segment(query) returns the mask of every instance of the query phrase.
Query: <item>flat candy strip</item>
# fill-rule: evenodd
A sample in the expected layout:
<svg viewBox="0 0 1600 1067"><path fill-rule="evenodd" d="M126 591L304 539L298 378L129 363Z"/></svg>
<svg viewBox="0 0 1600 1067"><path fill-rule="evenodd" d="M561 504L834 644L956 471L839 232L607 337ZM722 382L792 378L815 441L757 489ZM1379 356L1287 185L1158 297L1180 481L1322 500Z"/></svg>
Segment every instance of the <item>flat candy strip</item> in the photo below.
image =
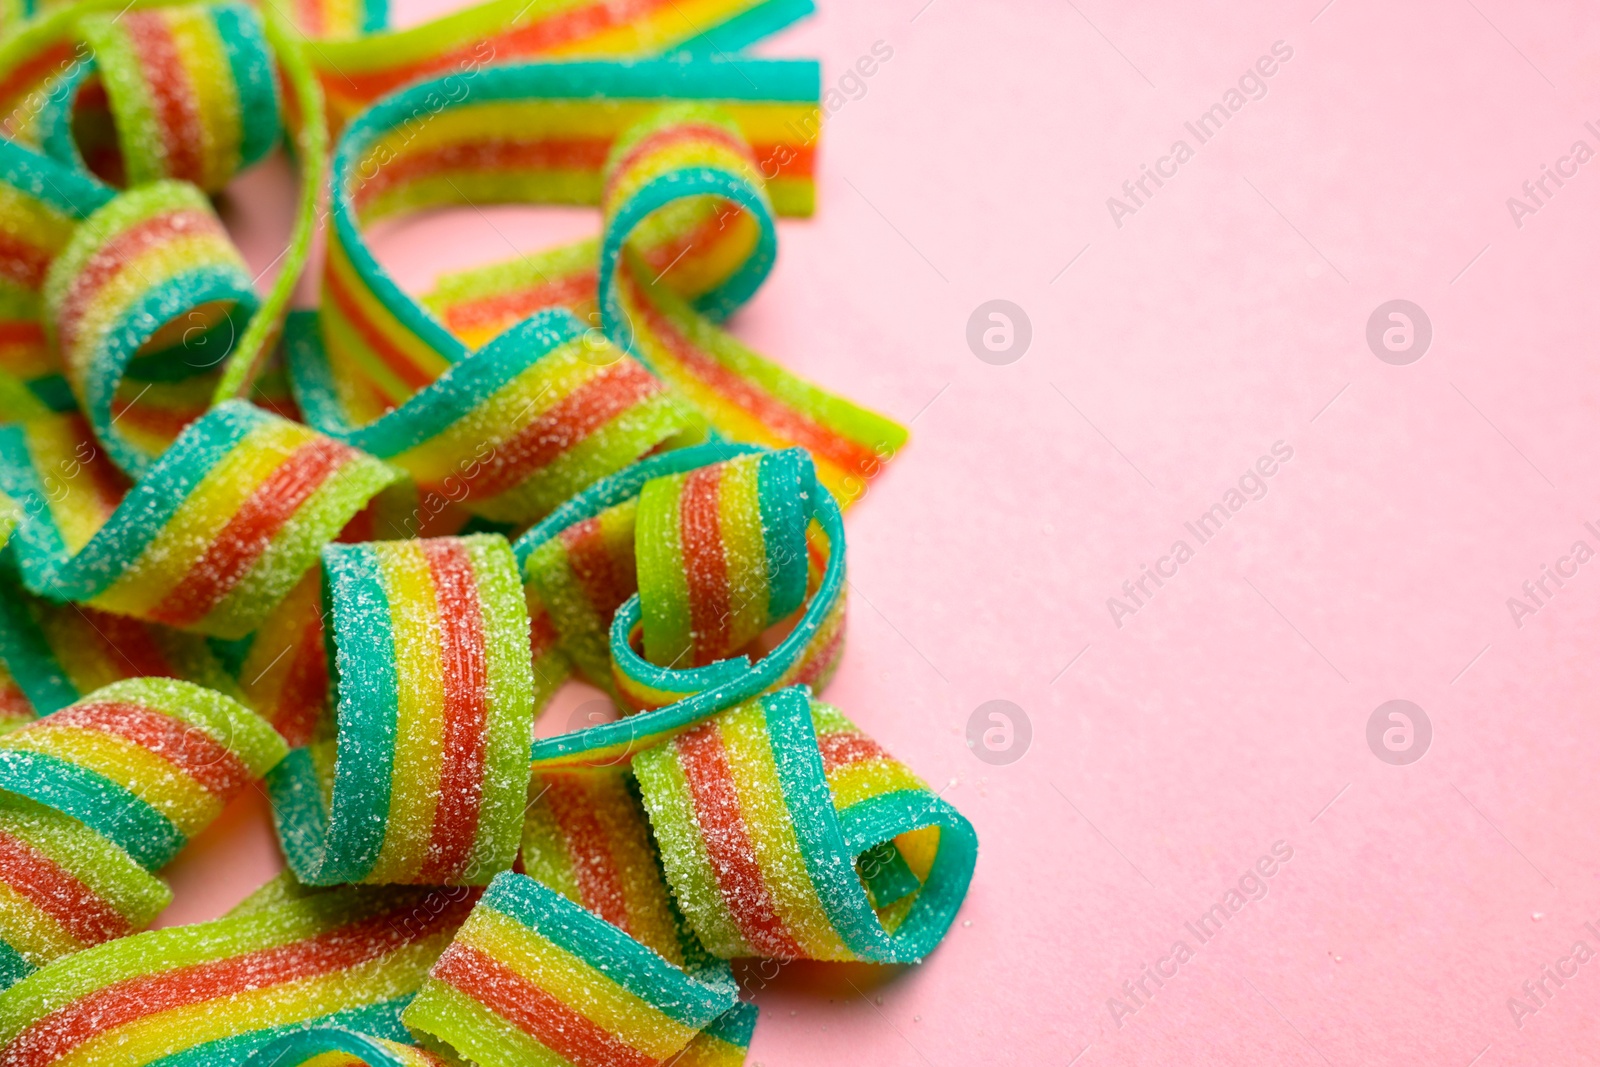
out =
<svg viewBox="0 0 1600 1067"><path fill-rule="evenodd" d="M189 182L210 193L220 192L237 173L264 157L282 137L277 82L259 14L239 3L195 4L86 15L79 30L92 47L117 134L127 184L133 186L168 178Z"/></svg>
<svg viewBox="0 0 1600 1067"><path fill-rule="evenodd" d="M67 707L0 737L0 787L54 808L77 819L129 853L149 871L164 866L240 792L278 763L288 751L277 733L247 709L216 692L172 679L139 678L114 683Z"/></svg>
<svg viewBox="0 0 1600 1067"><path fill-rule="evenodd" d="M618 137L667 99L719 99L759 152L771 153L804 140L805 119L814 113L818 79L814 63L753 59L734 64L712 61L582 62L496 67L407 89L367 110L347 131L334 162L330 233L320 323L323 344L352 425L368 422L468 357L471 350L419 303L400 289L367 247L362 227L400 213L448 204L506 202L599 203L603 192L603 165Z"/></svg>
<svg viewBox="0 0 1600 1067"><path fill-rule="evenodd" d="M530 5L518 0L491 0L414 27L382 33L369 21L366 37L322 41L314 51L334 122L340 126L382 96L429 77L467 77L486 65L536 59L569 61L584 58L627 58L677 51L706 55L734 52L813 12L812 0L705 0L689 5L653 0L617 4L596 0ZM318 32L300 15L298 19L309 35Z"/></svg>
<svg viewBox="0 0 1600 1067"><path fill-rule="evenodd" d="M380 492L401 482L401 473L347 446L238 400L220 404L194 423L130 490L112 474L74 416L61 416L0 429L0 485L29 512L14 539L24 584L37 594L225 638L239 638L255 629L315 561L318 551Z"/></svg>
<svg viewBox="0 0 1600 1067"><path fill-rule="evenodd" d="M424 493L441 496L487 519L526 523L543 517L573 493L625 466L689 428L690 414L653 375L560 309L526 320L408 396L398 390L385 394L384 402L398 405L362 425L353 424L342 401L337 364L329 362L311 316L295 316L289 332L289 353L297 399L312 426L408 471Z"/></svg>
<svg viewBox="0 0 1600 1067"><path fill-rule="evenodd" d="M944 936L965 894L976 858L976 838L968 821L833 709L811 701L804 689L793 687L752 700L635 757L633 765L676 898L703 943L714 955L900 962L919 961ZM907 874L917 882L914 890L903 883Z"/></svg>
<svg viewBox="0 0 1600 1067"><path fill-rule="evenodd" d="M340 889L206 923L142 933L103 944L54 962L0 993L0 1064L11 1067L116 1063L121 1067L233 1067L289 1032L320 1024L345 1025L394 1040L405 1036L392 1021L396 1007L412 994L471 908L475 894L464 890L409 891Z"/></svg>
<svg viewBox="0 0 1600 1067"><path fill-rule="evenodd" d="M573 1064L579 1067L621 1067L671 1062L706 1025L736 1006L736 989L731 982L710 984L689 976L623 932L528 877L507 871L495 879L402 1017L409 1027L476 1064L527 1063Z"/></svg>
<svg viewBox="0 0 1600 1067"><path fill-rule="evenodd" d="M61 354L72 389L113 460L133 474L143 473L183 428L209 406L211 388L205 370L214 367L258 305L250 273L204 195L192 185L161 180L122 194L88 217L51 265L44 284L45 319L51 342ZM130 365L138 363L141 373L129 378Z"/></svg>
<svg viewBox="0 0 1600 1067"><path fill-rule="evenodd" d="M278 828L290 866L303 883L317 885L351 882L482 885L510 866L516 853L529 772L525 747L531 732L532 684L528 622L514 558L504 539L494 534L469 537L330 546L323 552L328 625L335 652L338 741L297 750L267 779Z"/></svg>

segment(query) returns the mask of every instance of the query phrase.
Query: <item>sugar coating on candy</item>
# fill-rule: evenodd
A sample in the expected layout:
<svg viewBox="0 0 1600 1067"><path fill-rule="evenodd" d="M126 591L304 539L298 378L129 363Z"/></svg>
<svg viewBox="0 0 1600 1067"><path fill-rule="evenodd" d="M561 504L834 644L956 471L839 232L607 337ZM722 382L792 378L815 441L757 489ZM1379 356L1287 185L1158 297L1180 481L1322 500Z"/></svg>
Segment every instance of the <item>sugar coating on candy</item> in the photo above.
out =
<svg viewBox="0 0 1600 1067"><path fill-rule="evenodd" d="M641 491L636 545L645 655L656 665L683 668L701 667L739 652L772 624L801 607L807 563L800 456L798 452L750 455L649 482Z"/></svg>
<svg viewBox="0 0 1600 1067"><path fill-rule="evenodd" d="M242 1067L452 1067L446 1061L428 1050L395 1041L334 1027L320 1027L286 1035L256 1051Z"/></svg>
<svg viewBox="0 0 1600 1067"><path fill-rule="evenodd" d="M634 768L670 881L685 915L708 950L717 955L906 962L917 958L943 935L967 887L976 847L969 825L836 710L810 701L803 689L786 689L738 706L634 758Z"/></svg>
<svg viewBox="0 0 1600 1067"><path fill-rule="evenodd" d="M524 578L531 595L536 595L547 613L563 649L592 683L608 688L612 682L608 632L616 609L637 590L634 544L637 499L629 499L564 529L534 550L524 565Z"/></svg>
<svg viewBox="0 0 1600 1067"><path fill-rule="evenodd" d="M210 4L85 16L79 29L93 48L116 128L130 184L142 184L163 178L186 180L209 192L219 192L239 170L262 157L281 135L276 83L259 16L241 4Z"/></svg>
<svg viewBox="0 0 1600 1067"><path fill-rule="evenodd" d="M312 885L346 881L435 884L482 884L511 865L517 849L529 770L526 747L531 731L533 688L528 621L514 555L497 534L466 537L330 546L324 553L329 632L336 650L337 751L327 744L296 752L269 781L278 826L292 869Z"/></svg>
<svg viewBox="0 0 1600 1067"><path fill-rule="evenodd" d="M172 898L166 885L139 866L127 853L75 820L15 794L0 793L0 989L55 959L145 928Z"/></svg>
<svg viewBox="0 0 1600 1067"><path fill-rule="evenodd" d="M738 1003L732 981L712 983L693 978L626 934L529 877L509 872L497 877L402 1017L410 1028L475 1063L570 1063L583 1067L670 1061L698 1032Z"/></svg>
<svg viewBox="0 0 1600 1067"><path fill-rule="evenodd" d="M291 1031L335 1016L376 1026L416 989L469 911L476 893L467 890L403 891L346 888L202 924L136 934L67 956L0 993L0 1063L13 1067L59 1063L112 1063L137 1067L186 1051L200 1062L223 1065L241 1064L252 1052Z"/></svg>
<svg viewBox="0 0 1600 1067"><path fill-rule="evenodd" d="M234 336L217 336L220 327L230 334L258 305L250 273L201 190L182 182L159 181L122 193L87 218L50 266L43 290L48 333L63 359L73 391L112 457L126 469L139 474L209 403L203 383L171 384L174 367L178 378L195 378L197 369L216 365L189 350L212 352L231 344ZM165 368L150 397L129 398L121 387L131 365L147 356Z"/></svg>
<svg viewBox="0 0 1600 1067"><path fill-rule="evenodd" d="M410 472L425 498L442 498L495 521L522 522L538 520L574 493L625 466L681 432L686 426L686 410L636 361L595 340L570 315L554 310L519 324L477 353L462 353L461 361L446 369L408 375L394 381L375 406L357 402L362 390L351 383L368 363L352 364L332 340L345 335L335 316L360 312L353 306L324 312L321 335L302 317L291 322L288 340L291 364L312 424Z"/></svg>
<svg viewBox="0 0 1600 1067"><path fill-rule="evenodd" d="M30 518L16 537L22 576L30 591L87 602L103 609L226 638L241 637L255 629L315 561L318 552L366 503L402 478L397 471L349 447L241 401L219 403L191 426L130 490L101 492L93 442L74 437L74 419L67 416L0 429L0 484L28 503ZM57 501L40 495L46 475L86 446L85 458Z"/></svg>
<svg viewBox="0 0 1600 1067"><path fill-rule="evenodd" d="M275 731L252 712L222 694L185 682L169 679L137 678L111 684L60 710L0 737L0 786L70 814L116 843L151 870L161 867L218 815L230 800L282 759L287 749Z"/></svg>

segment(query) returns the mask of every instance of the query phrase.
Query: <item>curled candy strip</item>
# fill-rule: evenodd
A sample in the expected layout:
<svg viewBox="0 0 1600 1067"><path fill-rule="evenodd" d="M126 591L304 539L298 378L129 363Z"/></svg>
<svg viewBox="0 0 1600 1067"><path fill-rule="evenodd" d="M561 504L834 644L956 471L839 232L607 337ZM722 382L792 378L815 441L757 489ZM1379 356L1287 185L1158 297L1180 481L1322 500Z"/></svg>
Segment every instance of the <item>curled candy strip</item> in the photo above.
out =
<svg viewBox="0 0 1600 1067"><path fill-rule="evenodd" d="M976 857L976 837L967 821L834 709L810 700L804 688L790 688L747 702L636 757L633 764L676 898L703 943L716 955L906 963L920 959L942 938L964 896Z"/></svg>
<svg viewBox="0 0 1600 1067"><path fill-rule="evenodd" d="M99 440L123 470L142 474L190 422L208 407L212 385L203 369L217 360L208 353L226 350L258 306L251 275L204 195L192 185L161 181L123 193L89 216L52 263L43 288L51 341L64 360L68 379ZM152 378L125 377L135 362L146 366Z"/></svg>
<svg viewBox="0 0 1600 1067"><path fill-rule="evenodd" d="M343 409L333 367L325 359L310 316L297 317L288 333L297 399L311 424L409 472L425 495L445 498L491 520L533 522L597 479L620 469L687 429L684 409L649 372L562 311L551 311L524 321L366 425L351 426Z"/></svg>
<svg viewBox="0 0 1600 1067"><path fill-rule="evenodd" d="M0 737L0 788L32 799L75 818L128 852L149 871L170 863L185 844L214 820L231 799L284 758L286 747L277 733L250 711L218 693L177 680L142 678L115 683L72 705Z"/></svg>
<svg viewBox="0 0 1600 1067"><path fill-rule="evenodd" d="M525 875L507 872L497 876L402 1016L407 1025L475 1064L552 1063L597 1067L667 1063L684 1050L700 1031L737 1005L736 988L731 980L712 984L690 976L614 927Z"/></svg>
<svg viewBox="0 0 1600 1067"><path fill-rule="evenodd" d="M261 159L281 138L280 106L271 57L260 18L253 9L237 3L183 5L85 16L79 29L92 48L116 132L125 183L139 185L162 179L183 180L211 193L221 191L236 173Z"/></svg>
<svg viewBox="0 0 1600 1067"><path fill-rule="evenodd" d="M649 113L620 134L610 151L602 185L603 239L445 279L427 304L450 329L472 342L490 335L514 317L559 302L599 319L610 339L659 374L720 435L773 448L802 446L812 453L822 481L844 506L852 502L907 439L904 427L809 384L742 345L716 324L747 300L769 272L777 250L773 213L807 214L812 210L811 153L806 115L756 111L752 101L681 101ZM708 91L717 70L704 71ZM783 72L762 72L779 84Z"/></svg>
<svg viewBox="0 0 1600 1067"><path fill-rule="evenodd" d="M481 885L512 864L517 848L528 777L526 750L532 715L528 626L514 558L502 537L478 536L331 546L323 553L329 634L335 647L338 741L297 750L267 780L289 865L306 884L353 882Z"/></svg>
<svg viewBox="0 0 1600 1067"><path fill-rule="evenodd" d="M82 601L108 611L221 637L240 638L255 629L317 559L317 552L380 492L402 481L399 472L347 446L240 401L228 401L189 426L137 484L125 491L72 416L32 420L20 426L0 427L0 484L31 513L15 537L22 577L29 590L53 599Z"/></svg>
<svg viewBox="0 0 1600 1067"><path fill-rule="evenodd" d="M54 1064L116 1063L121 1067L233 1067L285 1034L317 1025L341 1025L391 1040L407 1037L395 1016L470 911L475 894L467 890L403 891L347 888L242 911L214 922L150 931L103 944L58 961L0 993L0 1066L43 1067Z"/></svg>
<svg viewBox="0 0 1600 1067"><path fill-rule="evenodd" d="M533 742L531 757L536 770L614 766L721 710L771 688L794 683L797 677L826 681L841 649L845 547L842 521L836 500L814 484L809 461L797 450L765 472L776 484L789 475L795 480L784 486L770 485L772 492L796 492L800 516L817 523L829 547L826 561L792 630L758 660L740 654L700 667L681 670L657 667L641 657L631 643L642 613L638 592L624 600L609 622L614 693L625 705L645 710L620 720ZM606 601L614 598L619 567L608 561L604 564L610 584L584 580L575 567L570 532L634 499L654 480L694 471L733 457L765 454L749 446L718 442L653 456L586 490L518 539L516 546L530 590L548 594L552 623L578 639L568 644L580 665L592 657L593 625L606 614L605 604L591 598L604 585ZM760 493L746 502L759 510ZM717 530L700 530L700 535L721 537Z"/></svg>
<svg viewBox="0 0 1600 1067"><path fill-rule="evenodd" d="M197 683L253 706L203 637L77 605L57 603L26 593L11 576L0 574L0 658L32 707L42 714L53 712L112 682L135 677L169 677Z"/></svg>
<svg viewBox="0 0 1600 1067"><path fill-rule="evenodd" d="M49 962L103 942L126 936L147 926L171 900L170 889L124 850L73 818L14 794L0 795L0 989L8 987Z"/></svg>

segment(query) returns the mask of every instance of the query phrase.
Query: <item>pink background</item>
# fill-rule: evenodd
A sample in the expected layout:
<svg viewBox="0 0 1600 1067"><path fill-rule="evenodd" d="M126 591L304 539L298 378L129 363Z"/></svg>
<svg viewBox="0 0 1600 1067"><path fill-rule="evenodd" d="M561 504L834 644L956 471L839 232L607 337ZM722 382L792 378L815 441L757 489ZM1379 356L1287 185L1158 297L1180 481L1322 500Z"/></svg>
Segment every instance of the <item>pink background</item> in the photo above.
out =
<svg viewBox="0 0 1600 1067"><path fill-rule="evenodd" d="M914 441L850 516L851 647L828 697L935 784L976 824L983 845L976 878L956 928L924 965L899 971L796 965L751 982L763 1011L750 1061L765 1064L1440 1064L1445 1066L1594 1061L1600 958L1517 1021L1506 1002L1581 939L1600 953L1597 805L1600 562L1591 562L1518 628L1505 601L1572 546L1600 516L1593 280L1600 162L1591 163L1517 227L1505 201L1579 139L1600 150L1584 100L1600 87L1600 30L1579 5L1470 0L1402 5L1363 0L1187 5L948 0L824 1L822 14L761 46L766 55L821 55L829 86L879 40L894 54L830 120L822 143L819 216L782 225L779 267L733 328L754 347L855 399L914 423ZM421 291L442 268L503 259L597 228L594 213L508 208L455 212L399 227L380 248L404 284ZM278 864L263 804L252 797L177 865L171 923L219 914ZM1135 615L1114 624L1105 602L1185 531L1280 439L1294 458ZM1380 363L1364 341L1368 315L1394 297L1421 304L1434 325L1432 348L1409 367ZM1381 763L1364 740L1371 711L1395 697L1417 702L1433 722L1432 748L1409 767ZM1032 745L1017 763L990 767L965 745L968 716L989 699L1013 700L1032 722ZM994 297L1025 308L1034 340L1015 364L981 363L964 341L968 315ZM233 204L233 220L263 265L279 248L289 187L265 172ZM1185 930L1279 840L1294 854L1208 945ZM1280 40L1294 54L1207 145L1184 130ZM1118 228L1105 201L1182 137L1196 156ZM1106 1002L1182 938L1195 955L1133 1012L1115 1019ZM449 5L401 0L402 23Z"/></svg>

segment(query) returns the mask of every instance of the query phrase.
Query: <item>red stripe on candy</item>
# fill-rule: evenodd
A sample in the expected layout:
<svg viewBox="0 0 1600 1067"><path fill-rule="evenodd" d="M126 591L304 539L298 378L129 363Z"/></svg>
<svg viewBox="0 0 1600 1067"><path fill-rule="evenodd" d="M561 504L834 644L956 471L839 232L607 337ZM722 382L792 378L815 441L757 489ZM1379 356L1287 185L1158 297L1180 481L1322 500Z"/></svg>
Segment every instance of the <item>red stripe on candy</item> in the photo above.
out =
<svg viewBox="0 0 1600 1067"><path fill-rule="evenodd" d="M578 884L582 906L620 929L627 930L626 896L609 839L587 792L571 778L553 775L546 779L548 787L545 797L566 844L572 873Z"/></svg>
<svg viewBox="0 0 1600 1067"><path fill-rule="evenodd" d="M487 667L481 603L468 549L456 540L434 540L423 544L437 598L444 707L442 768L428 854L418 877L423 883L439 884L460 879L464 873L479 827L487 728Z"/></svg>
<svg viewBox="0 0 1600 1067"><path fill-rule="evenodd" d="M593 269L572 274L547 283L500 293L450 306L445 312L444 321L454 332L481 326L507 325L527 317L539 310L560 306L568 307L595 299L597 274Z"/></svg>
<svg viewBox="0 0 1600 1067"><path fill-rule="evenodd" d="M46 1067L94 1037L160 1013L233 995L333 973L382 957L417 940L461 923L476 897L470 894L434 913L423 907L406 912L404 923L385 913L290 944L113 983L80 997L30 1025L0 1051L0 1067Z"/></svg>
<svg viewBox="0 0 1600 1067"><path fill-rule="evenodd" d="M200 111L194 88L183 65L180 49L165 16L160 11L128 12L121 21L136 53L142 74L149 89L156 118L161 129L167 176L196 183L203 181L202 137Z"/></svg>
<svg viewBox="0 0 1600 1067"><path fill-rule="evenodd" d="M350 192L358 209L364 207L379 195L395 187L441 174L546 171L597 171L603 166L611 146L608 138L541 139L535 140L507 140L459 141L405 155L385 164L370 178L360 179Z"/></svg>
<svg viewBox="0 0 1600 1067"><path fill-rule="evenodd" d="M630 549L619 558L613 555L604 537L599 517L580 522L559 535L567 552L569 568L591 606L607 627L616 610L637 588L634 554Z"/></svg>
<svg viewBox="0 0 1600 1067"><path fill-rule="evenodd" d="M153 619L175 626L190 625L203 618L235 588L302 506L354 453L348 446L320 437L294 450L247 498L180 581L151 613Z"/></svg>
<svg viewBox="0 0 1600 1067"><path fill-rule="evenodd" d="M873 740L853 730L817 735L825 772L830 773L839 768L855 763L875 759L889 760L893 758Z"/></svg>
<svg viewBox="0 0 1600 1067"><path fill-rule="evenodd" d="M83 945L88 946L124 936L133 931L127 919L75 876L26 842L0 832L0 880L55 920Z"/></svg>
<svg viewBox="0 0 1600 1067"><path fill-rule="evenodd" d="M59 727L75 727L121 737L162 758L196 782L220 801L226 803L253 779L250 770L236 754L197 728L163 713L135 704L119 702L95 702L69 706L23 729L44 730Z"/></svg>
<svg viewBox="0 0 1600 1067"><path fill-rule="evenodd" d="M383 364L396 374L407 387L416 390L431 383L435 377L422 369L366 316L336 270L330 269L324 272L325 290L339 313Z"/></svg>
<svg viewBox="0 0 1600 1067"><path fill-rule="evenodd" d="M696 469L686 477L679 503L680 544L688 590L693 644L692 667L702 666L723 657L729 650L724 648L731 609L725 553L720 527L719 499L722 468L718 465Z"/></svg>
<svg viewBox="0 0 1600 1067"><path fill-rule="evenodd" d="M775 910L749 838L721 737L714 722L684 733L673 742L693 800L696 821L722 897L745 941L759 954L780 959L796 959L805 955Z"/></svg>
<svg viewBox="0 0 1600 1067"><path fill-rule="evenodd" d="M478 476L470 482L470 497L479 500L507 492L584 440L615 417L664 389L663 384L635 361L623 359L605 367L509 439L500 442Z"/></svg>
<svg viewBox="0 0 1600 1067"><path fill-rule="evenodd" d="M749 146L737 135L719 126L707 123L688 123L667 127L645 136L632 146L625 155L609 168L610 178L605 185L604 198L609 199L615 182L631 167L647 154L687 141L708 141L721 145L753 164Z"/></svg>
<svg viewBox="0 0 1600 1067"><path fill-rule="evenodd" d="M569 1006L488 955L470 945L457 941L446 951L432 971L430 976L455 988L483 1005L577 1067L654 1067L658 1062L611 1034Z"/></svg>

